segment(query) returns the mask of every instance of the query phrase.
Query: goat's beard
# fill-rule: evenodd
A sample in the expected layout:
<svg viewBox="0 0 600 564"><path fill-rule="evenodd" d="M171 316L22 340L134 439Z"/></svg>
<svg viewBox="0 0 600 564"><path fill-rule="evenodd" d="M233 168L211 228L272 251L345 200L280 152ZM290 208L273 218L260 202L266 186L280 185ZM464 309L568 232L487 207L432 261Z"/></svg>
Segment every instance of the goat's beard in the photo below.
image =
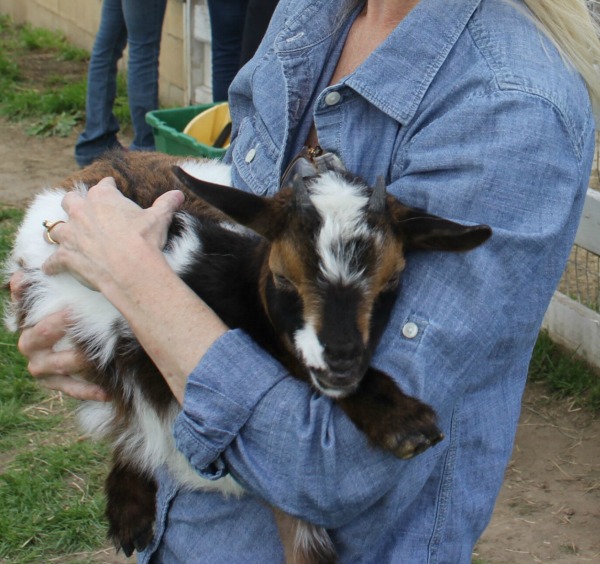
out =
<svg viewBox="0 0 600 564"><path fill-rule="evenodd" d="M326 378L325 375L332 373L326 371L309 369L310 376L312 385L322 394L334 399L340 399L352 394L357 390L360 384L361 378L357 377L350 378L344 375L343 378L348 380L348 383L343 385L329 385L325 382Z"/></svg>

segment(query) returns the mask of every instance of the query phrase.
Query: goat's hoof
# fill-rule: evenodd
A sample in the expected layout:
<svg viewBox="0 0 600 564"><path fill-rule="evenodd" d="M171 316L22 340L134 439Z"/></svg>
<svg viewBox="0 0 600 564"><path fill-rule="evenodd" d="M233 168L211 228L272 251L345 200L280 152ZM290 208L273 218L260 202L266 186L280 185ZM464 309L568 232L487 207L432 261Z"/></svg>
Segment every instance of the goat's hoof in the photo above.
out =
<svg viewBox="0 0 600 564"><path fill-rule="evenodd" d="M116 532L111 528L109 535L113 542L118 553L121 550L128 557L132 556L134 551L142 552L149 545L154 537L153 524L151 521L150 523L138 523L136 526L128 527L126 531Z"/></svg>
<svg viewBox="0 0 600 564"><path fill-rule="evenodd" d="M112 534L111 536L117 550L117 553L121 549L128 558L133 554L134 549L140 552L146 548L151 543L154 536L154 533L152 525L141 528L137 527L129 531L125 534L121 535Z"/></svg>
<svg viewBox="0 0 600 564"><path fill-rule="evenodd" d="M390 451L396 456L401 459L409 459L414 457L443 440L444 436L442 432L433 424L430 428L420 431L416 431L407 435L406 433L402 434L392 434L387 437L386 444L386 449Z"/></svg>
<svg viewBox="0 0 600 564"><path fill-rule="evenodd" d="M131 556L136 549L139 553L151 544L154 534L154 525L156 513L156 485L153 479L142 474L133 466L118 462L112 469L106 481L107 504L106 515L109 525L108 536L113 542L117 551L122 550L127 557Z"/></svg>

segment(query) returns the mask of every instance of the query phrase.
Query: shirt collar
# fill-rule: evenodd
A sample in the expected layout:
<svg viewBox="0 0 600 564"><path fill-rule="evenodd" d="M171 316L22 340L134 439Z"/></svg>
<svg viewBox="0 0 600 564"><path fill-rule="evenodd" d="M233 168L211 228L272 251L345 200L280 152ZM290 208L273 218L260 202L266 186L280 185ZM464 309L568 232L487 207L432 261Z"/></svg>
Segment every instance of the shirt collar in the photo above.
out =
<svg viewBox="0 0 600 564"><path fill-rule="evenodd" d="M429 86L482 0L421 0L390 35L355 72L341 81L394 119L405 125L411 120ZM281 53L293 53L317 45L330 37L341 24L339 13L346 1L342 0L314 0L304 6L302 12L290 18L284 31L279 36L275 48Z"/></svg>
<svg viewBox="0 0 600 564"><path fill-rule="evenodd" d="M388 37L356 71L345 80L346 84L396 120L405 125L412 119L426 91L464 29L481 0L422 0Z"/></svg>

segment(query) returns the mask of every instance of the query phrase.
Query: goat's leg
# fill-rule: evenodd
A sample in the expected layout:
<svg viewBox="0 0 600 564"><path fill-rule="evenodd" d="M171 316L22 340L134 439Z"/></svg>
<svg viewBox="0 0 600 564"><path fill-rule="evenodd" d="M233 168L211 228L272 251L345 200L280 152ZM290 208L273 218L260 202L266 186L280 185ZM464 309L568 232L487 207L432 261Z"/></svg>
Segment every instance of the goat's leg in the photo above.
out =
<svg viewBox="0 0 600 564"><path fill-rule="evenodd" d="M355 393L338 401L345 412L359 429L365 433L373 445L391 452L401 459L409 459L441 441L444 435L436 425L436 414L431 407L417 399L404 394L390 377L384 373L371 368L366 375Z"/></svg>
<svg viewBox="0 0 600 564"><path fill-rule="evenodd" d="M126 556L131 556L134 550L140 551L146 548L152 540L154 532L154 524L156 513L156 499L157 487L155 481L128 465L116 460L105 484L107 499L106 515L109 523L108 537L112 540L117 550L122 549Z"/></svg>
<svg viewBox="0 0 600 564"><path fill-rule="evenodd" d="M292 516L276 508L272 507L284 550L286 564L334 564L337 560L334 547L326 530L322 528Z"/></svg>

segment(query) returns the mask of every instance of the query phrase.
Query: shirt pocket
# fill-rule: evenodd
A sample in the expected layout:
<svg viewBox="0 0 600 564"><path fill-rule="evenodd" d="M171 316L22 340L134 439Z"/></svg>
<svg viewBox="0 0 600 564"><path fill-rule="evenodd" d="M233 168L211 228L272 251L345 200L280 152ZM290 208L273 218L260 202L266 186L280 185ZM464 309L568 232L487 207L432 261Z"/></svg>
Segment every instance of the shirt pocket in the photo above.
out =
<svg viewBox="0 0 600 564"><path fill-rule="evenodd" d="M232 152L232 161L233 165L232 178L234 186L250 191L258 195L274 194L279 188L278 161L279 152L262 121L256 116L243 118Z"/></svg>
<svg viewBox="0 0 600 564"><path fill-rule="evenodd" d="M403 391L409 395L423 399L427 397L426 390L431 362L436 355L435 350L432 345L436 340L436 327L427 317L414 311L397 311L392 317L383 335L373 358L373 365L389 375L397 381Z"/></svg>

